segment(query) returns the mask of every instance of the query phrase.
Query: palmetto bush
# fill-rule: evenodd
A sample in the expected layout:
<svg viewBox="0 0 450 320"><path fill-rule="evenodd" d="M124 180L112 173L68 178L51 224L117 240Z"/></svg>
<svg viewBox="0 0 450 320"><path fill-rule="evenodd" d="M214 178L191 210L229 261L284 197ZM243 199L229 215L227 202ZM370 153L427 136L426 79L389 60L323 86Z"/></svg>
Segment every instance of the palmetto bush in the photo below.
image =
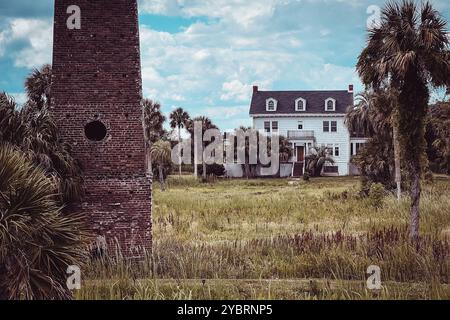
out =
<svg viewBox="0 0 450 320"><path fill-rule="evenodd" d="M81 166L71 153L71 146L62 140L58 131L56 124L49 111L51 79L51 66L45 64L41 69L33 71L31 75L26 79L27 102L20 108L11 97L5 93L0 92L0 143L5 142L13 145L24 152L33 164L42 168L47 176L53 178L61 204L68 204L80 201L83 195L83 183Z"/></svg>
<svg viewBox="0 0 450 320"><path fill-rule="evenodd" d="M63 216L54 196L55 185L53 181L47 177L42 169L33 165L23 153L6 144L0 144L0 299L67 299L72 297L66 286L67 270L68 265L76 265L81 266L86 259L86 250L88 237L84 226L82 217L75 215Z"/></svg>
<svg viewBox="0 0 450 320"><path fill-rule="evenodd" d="M311 153L305 157L306 163L306 170L311 176L317 177L321 175L323 167L327 163L334 164L334 160L331 154L333 152L327 147L322 146L318 147L311 148Z"/></svg>

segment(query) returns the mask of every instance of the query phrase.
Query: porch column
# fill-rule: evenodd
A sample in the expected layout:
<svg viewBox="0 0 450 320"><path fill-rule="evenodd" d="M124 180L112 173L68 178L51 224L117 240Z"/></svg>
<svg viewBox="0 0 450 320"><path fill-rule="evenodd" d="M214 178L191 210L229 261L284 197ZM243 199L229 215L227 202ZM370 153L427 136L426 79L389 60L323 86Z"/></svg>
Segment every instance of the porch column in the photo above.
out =
<svg viewBox="0 0 450 320"><path fill-rule="evenodd" d="M295 162L296 158L296 153L295 142L291 142L293 150L294 150L293 155L292 168L291 173L291 177L293 177L294 173Z"/></svg>

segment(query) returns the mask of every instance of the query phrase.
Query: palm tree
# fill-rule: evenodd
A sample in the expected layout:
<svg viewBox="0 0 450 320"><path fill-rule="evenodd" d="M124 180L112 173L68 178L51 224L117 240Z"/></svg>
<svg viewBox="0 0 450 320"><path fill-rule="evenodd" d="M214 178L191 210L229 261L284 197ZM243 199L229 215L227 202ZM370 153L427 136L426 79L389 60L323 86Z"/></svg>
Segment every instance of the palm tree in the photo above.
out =
<svg viewBox="0 0 450 320"><path fill-rule="evenodd" d="M429 86L440 87L448 86L450 82L449 43L446 27L447 23L428 1L419 8L412 1L408 0L400 4L393 2L388 3L382 11L380 24L369 30L369 36L367 46L362 52L357 63L357 69L363 83L376 89L385 81L399 92L397 105L399 137L404 156L404 160L411 178L411 205L410 236L413 240L417 240L419 236L421 177L426 160L425 151L424 125L429 97Z"/></svg>
<svg viewBox="0 0 450 320"><path fill-rule="evenodd" d="M322 146L320 147L314 147L310 149L310 154L305 157L306 163L306 170L312 175L310 176L318 177L321 175L323 167L324 167L325 163L329 162L330 163L335 163L334 159L330 155L330 150L326 147Z"/></svg>
<svg viewBox="0 0 450 320"><path fill-rule="evenodd" d="M368 136L372 136L374 133L374 128L371 117L373 112L373 91L364 91L355 96L355 106L350 105L347 110L345 122L351 134Z"/></svg>
<svg viewBox="0 0 450 320"><path fill-rule="evenodd" d="M190 118L189 114L181 108L176 108L170 115L170 121L171 119L170 125L172 129L178 128L178 143L181 143L181 129L186 127L187 123ZM182 168L181 161L181 152L180 150L179 157L179 174L181 177L181 166Z"/></svg>
<svg viewBox="0 0 450 320"><path fill-rule="evenodd" d="M244 151L245 155L244 163L242 165L244 174L247 179L252 178L256 176L256 171L258 164L250 164L250 152L256 152L259 158L261 136L261 132L248 127L242 126L234 130L234 135L237 136L239 130L244 133L247 133L253 130L252 134L256 134L256 146L250 146L251 139L247 136L243 145L239 146L236 139L234 139L235 147L234 145L235 159L238 151ZM292 146L288 139L283 136L277 136L279 140L279 162L287 162L291 157L293 153ZM271 145L272 147L271 141L272 137L267 137L267 151L270 156L272 152ZM281 173L281 166L278 167L277 176L279 177Z"/></svg>
<svg viewBox="0 0 450 320"><path fill-rule="evenodd" d="M191 135L191 139L193 142L194 138L194 126L195 122L200 122L202 127L202 137L200 137L202 140L203 153L202 154L202 164L203 168L202 173L202 181L205 182L207 181L207 174L205 158L204 149L205 151L206 144L202 139L206 131L210 129L215 129L219 128L215 125L213 123L208 117L202 116L200 116L188 121L186 128L190 134ZM197 172L197 168L196 170L197 164L195 160L194 161L195 172ZM196 154L195 150L194 153L194 159L196 155Z"/></svg>
<svg viewBox="0 0 450 320"><path fill-rule="evenodd" d="M237 145L237 141L233 136L235 157L235 159L239 151L244 151L245 155L244 163L240 165L243 167L243 171L246 178L247 179L254 177L255 173L255 166L254 164L250 164L250 154L249 156L250 150L249 139L246 138L244 145L240 146ZM239 131L246 133L253 129L250 127L246 127L242 126L237 129L234 130L234 135L237 136ZM238 150L238 148L242 148L242 150ZM259 139L259 132L258 134L258 141Z"/></svg>
<svg viewBox="0 0 450 320"><path fill-rule="evenodd" d="M61 201L67 205L73 202L79 202L83 194L83 186L82 171L79 163L71 154L71 146L66 143L61 141L57 127L50 114L52 75L52 66L47 64L38 69L34 69L24 82L28 100L20 113L23 122L26 126L26 137L23 138L22 149L26 150L32 161L45 169L46 174L57 181L58 188L58 192L61 196Z"/></svg>
<svg viewBox="0 0 450 320"><path fill-rule="evenodd" d="M50 105L51 94L52 74L52 69L51 65L47 64L38 69L34 69L30 75L27 78L25 82L25 87L29 101L34 102L39 110Z"/></svg>
<svg viewBox="0 0 450 320"><path fill-rule="evenodd" d="M14 145L20 145L25 137L26 127L24 122L23 122L20 114L17 110L17 106L13 98L9 96L5 93L0 93L0 142L5 141L10 143Z"/></svg>
<svg viewBox="0 0 450 320"><path fill-rule="evenodd" d="M282 136L276 136L279 140L279 166L278 168L277 177L281 177L281 163L283 162L287 162L292 157L293 151L292 145L291 143L286 137ZM274 137L270 137L268 140L268 149L270 153L271 155L272 153L271 144L271 140Z"/></svg>
<svg viewBox="0 0 450 320"><path fill-rule="evenodd" d="M279 136L279 141L280 139L279 145L280 161L285 162L290 161L288 160L292 157L293 151L291 142L285 137L283 136Z"/></svg>
<svg viewBox="0 0 450 320"><path fill-rule="evenodd" d="M66 285L67 276L66 271L68 266L77 265L81 267L87 257L86 250L89 241L82 217L73 215L65 217L60 211L60 205L53 199L55 186L42 169L32 164L23 153L5 144L0 144L0 300L7 299L71 299L71 294Z"/></svg>
<svg viewBox="0 0 450 320"><path fill-rule="evenodd" d="M145 99L142 101L143 115L143 119L144 133L146 144L147 171L149 175L152 173L152 164L151 149L153 144L159 140L165 135L164 124L166 117L162 114L161 107L160 103L153 101L149 99Z"/></svg>
<svg viewBox="0 0 450 320"><path fill-rule="evenodd" d="M33 101L29 101L19 110L14 100L4 93L0 93L0 142L8 142L24 152L30 160L36 165L41 167L47 176L55 180L57 188L56 194L60 195L61 204L67 205L73 202L78 202L81 198L83 194L83 186L82 171L78 162L71 154L71 149L69 145L61 141L56 125L50 115L46 104L37 107L37 104Z"/></svg>
<svg viewBox="0 0 450 320"><path fill-rule="evenodd" d="M159 140L152 145L150 153L152 158L158 166L159 172L160 186L162 191L165 191L166 189L164 174L164 167L170 163L171 159L171 144L167 141Z"/></svg>
<svg viewBox="0 0 450 320"><path fill-rule="evenodd" d="M356 96L356 106L349 106L346 116L345 122L348 127L350 132L363 135L369 138L376 136L385 138L383 139L372 139L368 142L373 144L376 140L385 143L392 140L394 157L395 179L397 187L397 197L399 201L401 197L401 163L399 142L398 135L398 125L396 121L396 106L398 93L392 88L388 88L385 86L380 88L376 91L372 90L368 90Z"/></svg>
<svg viewBox="0 0 450 320"><path fill-rule="evenodd" d="M436 170L450 174L450 101L442 101L430 106L427 122L427 134L428 150L430 162L434 162Z"/></svg>

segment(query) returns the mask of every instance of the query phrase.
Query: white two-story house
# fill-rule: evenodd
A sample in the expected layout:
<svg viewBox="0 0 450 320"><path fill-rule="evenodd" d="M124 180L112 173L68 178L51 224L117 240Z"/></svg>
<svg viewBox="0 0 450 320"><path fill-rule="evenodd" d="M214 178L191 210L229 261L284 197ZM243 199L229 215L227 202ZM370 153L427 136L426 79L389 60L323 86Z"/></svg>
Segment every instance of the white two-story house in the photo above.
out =
<svg viewBox="0 0 450 320"><path fill-rule="evenodd" d="M250 108L250 115L253 120L253 129L262 130L269 134L274 133L284 136L291 142L294 151L294 155L290 162L292 162L292 176L301 176L305 169L305 158L314 146L326 146L330 155L334 158L335 164L327 163L323 175L347 175L356 173L350 162L351 156L355 154L365 139L356 137L352 138L345 123L345 116L347 108L354 104L353 84L347 90L337 91L260 91L257 86L253 86L253 95Z"/></svg>

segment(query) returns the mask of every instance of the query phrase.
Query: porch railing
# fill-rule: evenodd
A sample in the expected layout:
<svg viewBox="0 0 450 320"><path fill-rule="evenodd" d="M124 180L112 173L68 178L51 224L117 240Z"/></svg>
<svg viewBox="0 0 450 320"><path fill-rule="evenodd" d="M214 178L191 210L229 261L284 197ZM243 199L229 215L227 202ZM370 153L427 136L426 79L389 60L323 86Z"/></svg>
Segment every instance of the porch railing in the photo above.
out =
<svg viewBox="0 0 450 320"><path fill-rule="evenodd" d="M288 139L293 139L291 140L300 139L314 139L314 131L310 130L288 130L287 135Z"/></svg>

